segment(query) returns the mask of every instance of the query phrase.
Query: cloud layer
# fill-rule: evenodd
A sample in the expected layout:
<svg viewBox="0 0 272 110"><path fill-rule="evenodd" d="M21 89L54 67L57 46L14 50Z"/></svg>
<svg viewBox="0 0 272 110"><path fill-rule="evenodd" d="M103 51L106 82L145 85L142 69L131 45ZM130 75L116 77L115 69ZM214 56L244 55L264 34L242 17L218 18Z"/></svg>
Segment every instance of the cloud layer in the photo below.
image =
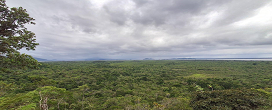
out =
<svg viewBox="0 0 272 110"><path fill-rule="evenodd" d="M272 57L272 2L268 0L230 0L226 1L210 0L171 0L167 1L163 0L81 0L77 1L73 0L8 0L6 4L10 7L17 7L21 6L26 9L31 16L36 19L36 26L28 26L29 30L35 32L37 36L37 40L40 44L35 51L22 51L37 57L48 59L73 60L91 58L133 59L141 59L147 57L156 58L189 57L207 58L242 57L253 57L257 58L264 57Z"/></svg>

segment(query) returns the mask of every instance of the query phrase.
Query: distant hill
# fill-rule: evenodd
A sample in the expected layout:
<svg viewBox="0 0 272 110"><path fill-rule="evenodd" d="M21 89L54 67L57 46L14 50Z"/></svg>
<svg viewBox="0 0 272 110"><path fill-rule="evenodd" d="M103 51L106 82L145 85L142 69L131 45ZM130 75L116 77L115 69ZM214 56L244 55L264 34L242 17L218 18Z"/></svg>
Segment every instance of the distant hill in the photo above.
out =
<svg viewBox="0 0 272 110"><path fill-rule="evenodd" d="M173 58L170 60L194 60L198 58L196 58Z"/></svg>
<svg viewBox="0 0 272 110"><path fill-rule="evenodd" d="M152 58L145 58L142 60L155 60Z"/></svg>
<svg viewBox="0 0 272 110"><path fill-rule="evenodd" d="M36 59L38 61L50 61L50 60L39 58L34 57L34 59Z"/></svg>
<svg viewBox="0 0 272 110"><path fill-rule="evenodd" d="M114 59L100 58L90 58L82 60L85 61L99 61L97 60L102 61L100 60L105 61L119 60L126 60L124 59Z"/></svg>

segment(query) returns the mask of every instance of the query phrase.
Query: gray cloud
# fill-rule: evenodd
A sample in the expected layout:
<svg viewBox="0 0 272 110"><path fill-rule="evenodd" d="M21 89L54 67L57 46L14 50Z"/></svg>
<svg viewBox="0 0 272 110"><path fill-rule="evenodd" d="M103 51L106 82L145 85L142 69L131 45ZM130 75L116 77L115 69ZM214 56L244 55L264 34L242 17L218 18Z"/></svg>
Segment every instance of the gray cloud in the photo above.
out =
<svg viewBox="0 0 272 110"><path fill-rule="evenodd" d="M70 0L44 0L40 1L34 0L8 0L6 4L10 7L16 7L21 6L27 9L31 16L35 18L37 24L34 26L28 26L28 29L36 33L37 40L40 44L35 51L22 51L37 57L49 59L54 59L69 60L91 58L114 58L139 59L147 57L161 58L180 57L244 57L269 57L272 53L271 46L272 42L272 14L266 11L272 8L272 2L267 0L261 0L257 1L251 0L230 0L226 1L210 0L196 0L192 1L184 0L106 0L82 0L78 1Z"/></svg>

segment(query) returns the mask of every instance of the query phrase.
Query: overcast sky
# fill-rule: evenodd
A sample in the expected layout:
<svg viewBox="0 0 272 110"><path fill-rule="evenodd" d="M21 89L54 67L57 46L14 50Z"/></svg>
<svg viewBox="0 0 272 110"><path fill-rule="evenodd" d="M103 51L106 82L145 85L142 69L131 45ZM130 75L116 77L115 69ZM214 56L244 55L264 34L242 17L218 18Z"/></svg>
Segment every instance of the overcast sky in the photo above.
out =
<svg viewBox="0 0 272 110"><path fill-rule="evenodd" d="M36 33L38 43L40 44L35 51L20 51L26 53L35 57L47 59L70 60L93 58L126 59L135 59L152 58L156 59L171 58L232 58L236 57L243 58L272 58L272 0L7 0L6 4L10 7L17 7L21 6L27 10L31 17L35 18L36 25L28 26L28 29Z"/></svg>

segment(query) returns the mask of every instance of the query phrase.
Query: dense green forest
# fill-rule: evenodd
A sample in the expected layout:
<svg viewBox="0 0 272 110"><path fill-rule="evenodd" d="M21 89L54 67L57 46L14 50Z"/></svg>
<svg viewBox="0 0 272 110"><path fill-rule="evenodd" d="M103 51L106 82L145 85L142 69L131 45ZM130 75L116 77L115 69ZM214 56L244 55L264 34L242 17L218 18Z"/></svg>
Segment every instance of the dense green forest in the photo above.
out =
<svg viewBox="0 0 272 110"><path fill-rule="evenodd" d="M167 60L149 61L84 61L50 62L41 62L40 69L22 69L0 68L0 110L9 109L27 110L44 109L41 107L46 107L50 110L78 110L82 109L89 110L98 110L103 109L112 110L116 109L123 110L183 110L224 109L242 110L255 109L271 109L272 91L272 62L266 61L223 61Z"/></svg>

